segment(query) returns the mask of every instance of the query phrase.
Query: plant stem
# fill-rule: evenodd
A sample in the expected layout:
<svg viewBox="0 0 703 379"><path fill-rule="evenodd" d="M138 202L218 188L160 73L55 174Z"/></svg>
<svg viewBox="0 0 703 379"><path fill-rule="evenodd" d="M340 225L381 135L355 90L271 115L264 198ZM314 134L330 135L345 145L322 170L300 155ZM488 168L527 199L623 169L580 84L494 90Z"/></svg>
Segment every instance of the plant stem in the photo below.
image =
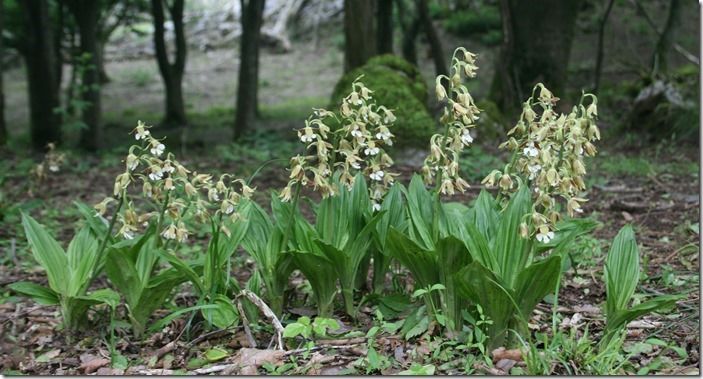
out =
<svg viewBox="0 0 703 379"><path fill-rule="evenodd" d="M97 252L97 256L100 256L106 247L107 246L107 242L110 238L113 229L116 222L117 216L124 202L124 196L121 196L118 203L117 207L113 214L106 233Z"/></svg>
<svg viewBox="0 0 703 379"><path fill-rule="evenodd" d="M300 182L296 183L296 188L293 200L291 207L291 213L286 230L284 236L282 245L281 245L283 249L287 249L287 245L294 221L294 217L300 195L301 190L302 186Z"/></svg>
<svg viewBox="0 0 703 379"><path fill-rule="evenodd" d="M170 195L170 192L167 192L164 201L159 217L157 224L156 231L156 236L160 235L160 231L163 224L163 221L168 204ZM157 237L156 244L156 248L160 247L161 243L161 238Z"/></svg>

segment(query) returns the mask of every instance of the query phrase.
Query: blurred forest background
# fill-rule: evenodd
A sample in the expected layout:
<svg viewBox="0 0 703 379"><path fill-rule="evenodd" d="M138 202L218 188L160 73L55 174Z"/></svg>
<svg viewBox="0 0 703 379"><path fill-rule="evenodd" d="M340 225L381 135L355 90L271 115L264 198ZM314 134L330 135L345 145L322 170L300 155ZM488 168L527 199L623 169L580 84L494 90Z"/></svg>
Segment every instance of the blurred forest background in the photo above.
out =
<svg viewBox="0 0 703 379"><path fill-rule="evenodd" d="M2 0L0 63L0 142L9 158L31 146L39 153L52 141L63 148L107 152L131 142L127 134L139 120L159 125L158 134L169 135L169 144L185 150L218 147L218 152L233 153L247 140L254 156L265 151L269 142L295 139L291 129L301 127L312 107L333 107L360 74L381 102L399 114L396 132L402 147L424 149L435 125L434 75L447 72L453 48L463 46L478 54L479 74L469 87L483 112L478 141L494 143L519 115L519 108L536 82L544 82L561 100L567 110L585 90L598 94L602 130L637 143L671 140L698 145L699 4L690 0L240 0Z"/></svg>

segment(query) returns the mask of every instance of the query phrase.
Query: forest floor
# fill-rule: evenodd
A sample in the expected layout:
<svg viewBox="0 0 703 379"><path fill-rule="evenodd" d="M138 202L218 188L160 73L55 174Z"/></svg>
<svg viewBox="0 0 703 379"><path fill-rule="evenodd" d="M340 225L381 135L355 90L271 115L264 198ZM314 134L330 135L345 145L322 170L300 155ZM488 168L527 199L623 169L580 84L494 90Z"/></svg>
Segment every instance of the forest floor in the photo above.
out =
<svg viewBox="0 0 703 379"><path fill-rule="evenodd" d="M80 219L72 204L75 199L93 205L111 192L113 179L120 169L120 155L84 156L69 153L61 171L39 182L26 174L36 162L29 157L3 156L4 172L0 242L0 325L0 372L23 374L160 374L203 373L213 365L226 373L254 373L238 369L258 359L272 363L257 367L260 373L277 372L318 374L366 373L368 341L348 331L365 332L378 323L370 306L361 308L362 317L355 323L339 315L343 333L332 341L318 341L312 350L291 346L287 353L250 350L242 327L210 334L196 328L184 332L184 319L178 319L143 341L133 340L125 322L116 322L117 348L121 363L110 366L108 341L105 330L87 327L78 335L68 336L58 330L60 320L56 307L40 306L1 287L22 279L45 284L45 274L31 257L19 224L19 209L26 211L49 228L62 243L67 243ZM699 209L697 148L658 148L627 150L619 148L606 148L588 164L591 174L585 215L601 222L593 238L585 238L571 253L572 268L566 272L556 314L560 329L573 330L574 338L601 330L604 322L602 307L604 301L603 262L610 242L620 227L627 223L633 224L641 247L644 272L638 294L687 294L676 307L664 313L645 317L629 325L624 350L627 372L655 372L671 374L697 374L699 369ZM375 372L389 374L409 368L412 362L435 366L439 374L518 372L524 362L514 362L515 367L500 366L490 367L478 359L469 366L449 339L425 336L408 341L393 335L383 335L375 341L375 350L388 361ZM208 155L192 152L182 162L195 169L249 175L267 155L296 149L294 140L269 136L218 149ZM285 175L281 167L268 167L254 179L260 204L268 204L268 190L285 186ZM551 306L542 302L532 316L533 333L550 333L552 326ZM493 167L482 167L475 171L470 165L467 170L473 189L453 199L467 203L478 194L480 177ZM233 275L242 281L249 277L253 263L241 252L236 254ZM418 169L417 157L400 158L397 167L405 184ZM254 333L260 348L266 349L272 331L263 318ZM578 373L580 362L563 363L554 361L554 373ZM289 310L292 315L309 315L315 311L302 301ZM226 353L215 362L208 361L208 353L217 347ZM173 299L186 299L190 291L185 287ZM152 317L156 321L170 312L164 309ZM104 315L96 311L92 317L96 325ZM301 276L295 273L290 281L300 284Z"/></svg>

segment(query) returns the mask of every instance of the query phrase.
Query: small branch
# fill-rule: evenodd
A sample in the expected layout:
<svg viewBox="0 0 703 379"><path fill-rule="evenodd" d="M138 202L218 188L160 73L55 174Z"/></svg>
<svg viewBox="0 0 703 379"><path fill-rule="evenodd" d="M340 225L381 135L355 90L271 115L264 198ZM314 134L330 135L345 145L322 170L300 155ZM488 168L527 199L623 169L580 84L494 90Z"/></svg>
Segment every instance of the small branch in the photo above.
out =
<svg viewBox="0 0 703 379"><path fill-rule="evenodd" d="M275 330L276 336L277 346L278 350L284 350L284 346L282 341L282 337L284 328L276 316L270 308L266 305L264 301L251 291L244 289L237 296L237 301L242 301L238 298L245 297L255 305L266 317L270 319L272 323Z"/></svg>
<svg viewBox="0 0 703 379"><path fill-rule="evenodd" d="M249 322L242 306L241 301L237 301L237 308L240 314L246 337L251 348L257 348L257 343L252 334L249 326Z"/></svg>

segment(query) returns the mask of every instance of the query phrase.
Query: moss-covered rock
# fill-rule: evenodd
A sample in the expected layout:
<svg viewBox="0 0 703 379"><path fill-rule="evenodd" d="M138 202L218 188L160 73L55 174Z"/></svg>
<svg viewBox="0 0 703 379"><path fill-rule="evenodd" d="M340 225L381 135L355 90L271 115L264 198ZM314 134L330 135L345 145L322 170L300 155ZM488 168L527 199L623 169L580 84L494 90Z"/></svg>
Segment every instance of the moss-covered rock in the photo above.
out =
<svg viewBox="0 0 703 379"><path fill-rule="evenodd" d="M391 55L385 55L372 58L363 66L349 72L340 79L333 91L331 109L337 109L341 103L341 99L350 92L355 79L363 75L362 81L366 87L373 91L372 95L378 105L383 105L394 111L397 119L392 130L396 137L396 145L400 147L426 147L431 136L436 130L436 122L429 113L427 106L427 97L428 89L419 71L411 64L399 57Z"/></svg>

